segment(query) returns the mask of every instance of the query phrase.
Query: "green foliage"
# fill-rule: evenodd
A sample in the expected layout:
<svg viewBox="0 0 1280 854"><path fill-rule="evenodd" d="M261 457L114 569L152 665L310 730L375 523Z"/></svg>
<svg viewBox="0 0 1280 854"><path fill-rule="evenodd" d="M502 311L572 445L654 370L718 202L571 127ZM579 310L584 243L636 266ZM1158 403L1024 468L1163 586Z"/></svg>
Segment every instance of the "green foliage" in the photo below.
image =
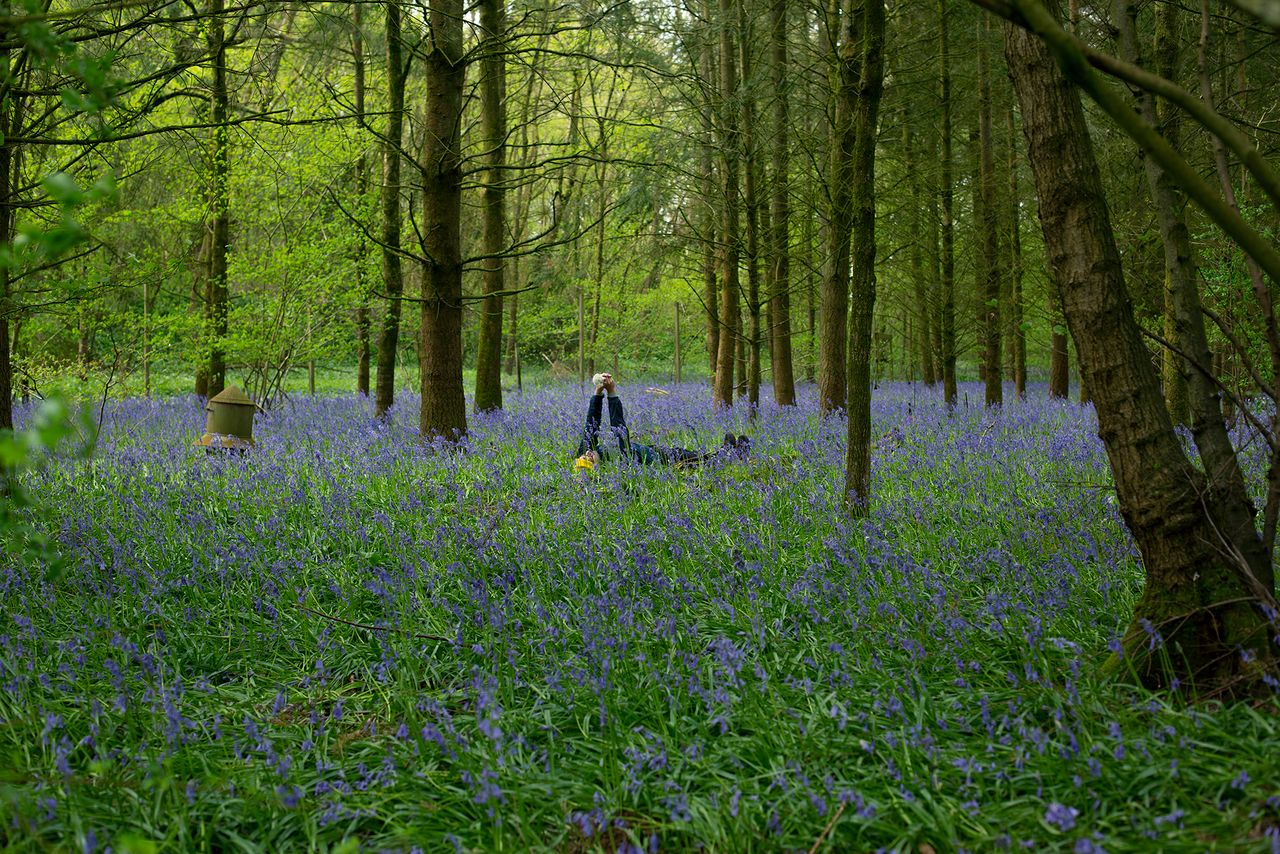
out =
<svg viewBox="0 0 1280 854"><path fill-rule="evenodd" d="M50 508L44 507L24 486L24 476L44 463L71 436L77 440L77 456L87 459L92 455L98 429L89 410L83 407L76 416L62 397L53 397L46 400L34 411L28 424L19 431L0 431L0 546L5 554L30 566L44 566L46 579L53 580L64 567L47 533Z"/></svg>

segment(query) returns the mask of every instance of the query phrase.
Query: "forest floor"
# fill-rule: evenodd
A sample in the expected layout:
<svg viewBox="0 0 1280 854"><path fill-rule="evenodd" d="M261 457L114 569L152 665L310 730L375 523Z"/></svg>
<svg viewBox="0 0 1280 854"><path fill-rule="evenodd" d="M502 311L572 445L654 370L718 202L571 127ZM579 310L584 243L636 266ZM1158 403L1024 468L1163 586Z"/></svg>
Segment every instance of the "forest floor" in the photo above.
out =
<svg viewBox="0 0 1280 854"><path fill-rule="evenodd" d="M375 426L367 400L305 396L257 419L257 449L243 457L209 457L190 448L205 419L195 398L109 402L99 449L90 461L56 457L27 478L62 564L27 566L7 555L0 567L0 840L12 849L149 850L864 851L1268 851L1280 846L1279 704L1190 705L1177 695L1153 696L1098 675L1141 587L1141 566L1119 516L1091 409L1046 400L1043 388L995 413L964 405L949 415L935 389L887 384L874 397L873 513L862 522L841 515L845 422L818 417L811 387L798 408L712 413L706 386L683 385L665 395L622 389L636 439L686 447L718 445L728 431L752 436L752 458L691 471L612 465L584 475L570 465L587 401L575 386L508 395L506 412L475 418L464 451L446 451L416 439L417 398L405 397L393 425Z"/></svg>

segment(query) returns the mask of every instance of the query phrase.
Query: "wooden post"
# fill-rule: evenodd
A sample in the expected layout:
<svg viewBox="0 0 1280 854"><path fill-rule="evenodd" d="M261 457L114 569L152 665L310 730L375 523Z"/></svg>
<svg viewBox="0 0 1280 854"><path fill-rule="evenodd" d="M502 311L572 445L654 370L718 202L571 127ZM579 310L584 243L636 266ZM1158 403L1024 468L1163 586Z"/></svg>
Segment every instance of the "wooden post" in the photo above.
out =
<svg viewBox="0 0 1280 854"><path fill-rule="evenodd" d="M681 374L682 370L681 357L681 303L675 302L675 341L674 364L674 382L677 384L681 383Z"/></svg>

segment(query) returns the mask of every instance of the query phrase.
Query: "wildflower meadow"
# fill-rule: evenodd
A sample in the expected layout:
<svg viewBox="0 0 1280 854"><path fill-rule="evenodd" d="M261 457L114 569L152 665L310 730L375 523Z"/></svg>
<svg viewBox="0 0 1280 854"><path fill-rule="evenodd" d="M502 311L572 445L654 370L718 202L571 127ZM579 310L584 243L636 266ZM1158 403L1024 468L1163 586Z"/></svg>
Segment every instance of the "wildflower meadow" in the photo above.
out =
<svg viewBox="0 0 1280 854"><path fill-rule="evenodd" d="M49 534L53 558L34 562L5 555L0 578L0 844L17 851L902 851L1280 851L1280 718L1275 700L1221 704L1147 692L1102 673L1142 586L1142 568L1118 512L1092 409L1048 398L1042 387L998 410L964 404L949 412L934 389L885 383L873 397L873 499L868 519L852 521L842 512L846 422L819 416L813 387L802 387L800 406L713 411L705 385L622 389L636 440L698 449L719 446L726 431L751 436L748 459L717 458L697 470L612 463L587 472L572 468L587 393L572 385L508 395L506 410L476 417L459 448L421 441L411 396L381 423L363 397L301 397L258 417L252 453L213 456L191 447L205 420L197 398L108 401L94 456L53 455L25 476L33 524Z"/></svg>

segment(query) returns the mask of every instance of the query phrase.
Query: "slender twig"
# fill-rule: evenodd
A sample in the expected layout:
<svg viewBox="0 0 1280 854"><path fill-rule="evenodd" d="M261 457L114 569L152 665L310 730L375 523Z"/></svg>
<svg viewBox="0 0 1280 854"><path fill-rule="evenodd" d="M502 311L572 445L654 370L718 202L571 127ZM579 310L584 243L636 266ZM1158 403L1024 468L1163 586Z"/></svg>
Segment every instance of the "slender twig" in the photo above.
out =
<svg viewBox="0 0 1280 854"><path fill-rule="evenodd" d="M389 626L379 626L346 620L333 615L298 604L298 608L303 611L333 622L371 631L378 631L393 632L407 635L417 639L433 640L445 643L453 643L452 639L432 634L411 632L407 630Z"/></svg>
<svg viewBox="0 0 1280 854"><path fill-rule="evenodd" d="M828 834L847 806L847 802L841 802L839 807L827 824L809 851L809 854L815 854Z"/></svg>

